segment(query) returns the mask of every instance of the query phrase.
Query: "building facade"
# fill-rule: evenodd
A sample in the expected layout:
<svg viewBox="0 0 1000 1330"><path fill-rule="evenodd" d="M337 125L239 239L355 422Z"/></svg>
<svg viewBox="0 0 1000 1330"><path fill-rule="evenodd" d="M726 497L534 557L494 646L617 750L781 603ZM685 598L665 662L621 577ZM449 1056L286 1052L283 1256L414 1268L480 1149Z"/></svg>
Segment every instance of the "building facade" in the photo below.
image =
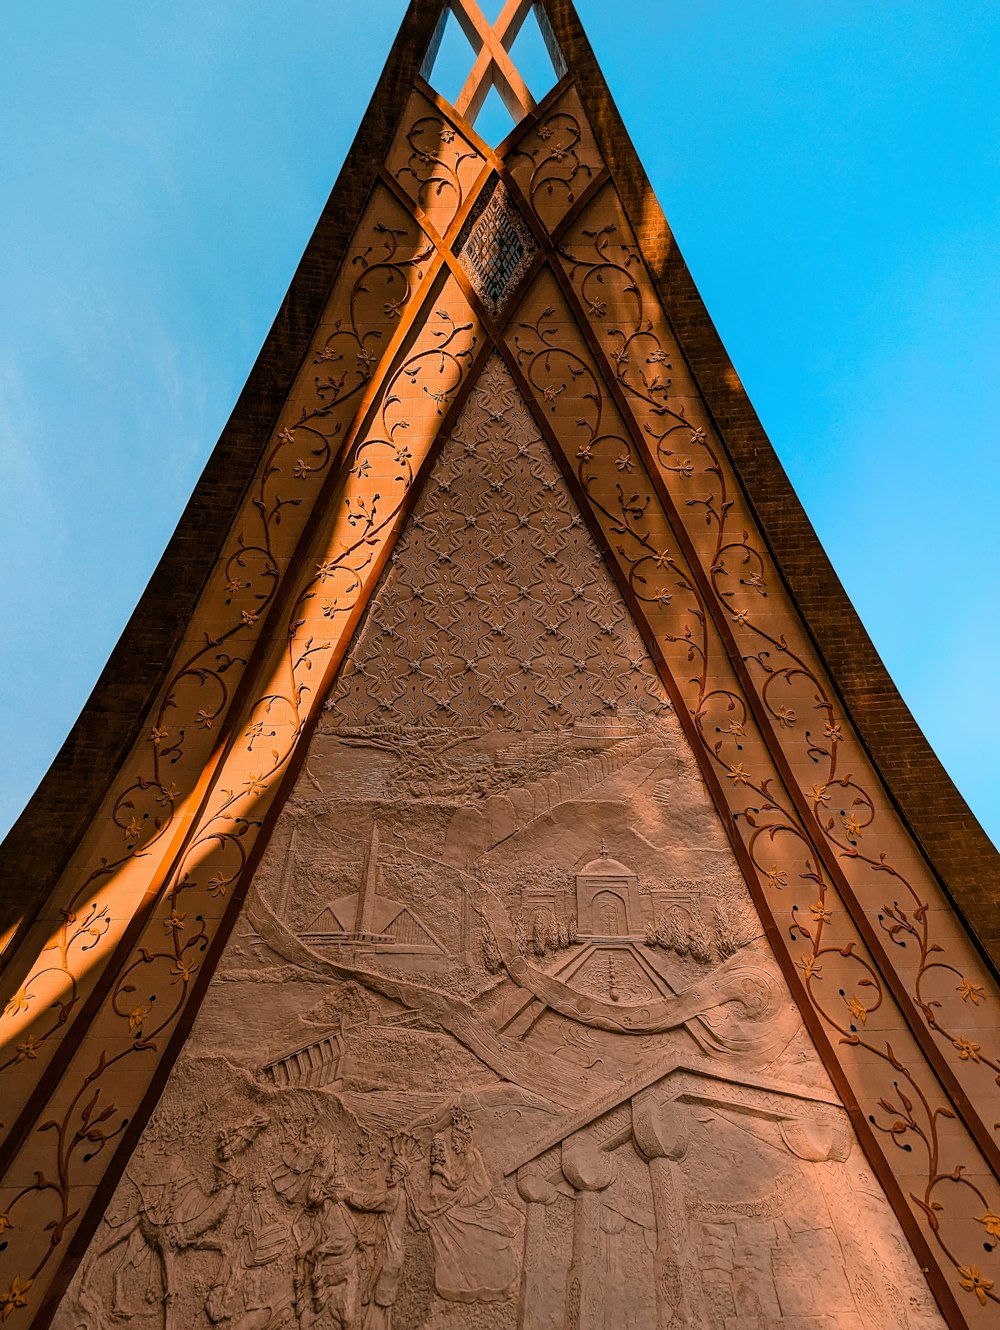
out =
<svg viewBox="0 0 1000 1330"><path fill-rule="evenodd" d="M492 24L472 0L413 0L368 114L263 352L162 565L64 752L4 846L0 1321L18 1326L344 1330L668 1330L935 1330L994 1326L1000 1301L997 857L906 713L812 534L713 330L633 151L570 0L510 0ZM471 76L454 105L434 89L434 58L449 17L469 36ZM552 88L537 102L517 70L515 41L524 22L538 22L553 62ZM517 124L497 147L476 134L476 116L496 86Z"/></svg>

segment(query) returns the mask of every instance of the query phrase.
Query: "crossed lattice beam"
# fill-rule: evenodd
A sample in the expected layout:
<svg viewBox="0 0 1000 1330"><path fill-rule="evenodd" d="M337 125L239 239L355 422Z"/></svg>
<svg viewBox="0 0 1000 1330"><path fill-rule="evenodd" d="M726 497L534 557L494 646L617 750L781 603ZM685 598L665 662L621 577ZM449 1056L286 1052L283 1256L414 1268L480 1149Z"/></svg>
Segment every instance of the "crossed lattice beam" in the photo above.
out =
<svg viewBox="0 0 1000 1330"><path fill-rule="evenodd" d="M470 123L474 123L491 88L495 87L515 122L519 122L535 107L535 100L512 60L509 53L533 4L533 0L508 0L495 24L491 24L484 16L477 0L450 0L452 11L476 54L475 64L456 103L456 108Z"/></svg>

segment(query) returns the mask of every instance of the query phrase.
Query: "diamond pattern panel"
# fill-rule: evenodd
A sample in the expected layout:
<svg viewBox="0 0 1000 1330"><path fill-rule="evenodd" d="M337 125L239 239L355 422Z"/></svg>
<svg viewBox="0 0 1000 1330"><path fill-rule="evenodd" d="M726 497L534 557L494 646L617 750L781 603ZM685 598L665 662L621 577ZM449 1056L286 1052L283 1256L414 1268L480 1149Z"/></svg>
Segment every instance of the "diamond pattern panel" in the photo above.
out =
<svg viewBox="0 0 1000 1330"><path fill-rule="evenodd" d="M413 725L530 729L613 715L620 703L637 703L652 711L664 706L662 688L629 614L508 371L498 357L490 361L431 474L411 520L403 534L327 707L334 724L354 728L405 717ZM454 552L447 559L435 556L443 548Z"/></svg>
<svg viewBox="0 0 1000 1330"><path fill-rule="evenodd" d="M492 187L488 184L467 222L458 241L459 260L482 302L494 317L502 313L512 298L538 250L526 223L499 179L494 180Z"/></svg>

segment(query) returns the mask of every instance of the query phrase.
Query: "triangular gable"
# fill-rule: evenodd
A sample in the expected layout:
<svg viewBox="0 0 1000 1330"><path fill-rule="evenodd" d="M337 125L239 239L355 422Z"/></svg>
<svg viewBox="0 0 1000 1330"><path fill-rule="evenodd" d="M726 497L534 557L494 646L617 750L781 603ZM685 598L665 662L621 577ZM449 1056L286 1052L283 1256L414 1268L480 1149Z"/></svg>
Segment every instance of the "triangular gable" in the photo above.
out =
<svg viewBox="0 0 1000 1330"><path fill-rule="evenodd" d="M620 125L571 3L549 0L536 9L567 75L539 105L528 108L493 39L486 68L526 114L497 152L419 75L446 6L415 0L353 152L239 406L164 562L77 733L8 848L13 935L5 973L5 1141L0 1151L10 1235L0 1257L3 1314L47 1325L180 1054L371 598L443 445L456 429L491 357L498 357L594 544L664 693L792 998L949 1325L990 1325L998 1296L981 1251L998 1228L994 982L924 855L933 850L954 890L974 908L969 869L995 881L996 864L972 833L958 846L941 830L963 807L943 776L928 820L914 812L935 766L880 672L881 716L870 703L871 649L820 552L720 348ZM583 794L586 779L615 777L613 755L589 754L473 806L442 862L466 874ZM524 956L513 918L477 897L497 968L560 1018L613 1033L625 1024L610 953L607 997L570 994ZM584 1073L557 1092L524 1050L471 1029L480 1017L470 1002L441 1026L502 1078L533 1077L537 1095L587 1093ZM677 986L642 1018L657 1036L705 1014L704 994ZM47 811L73 806L65 842L38 852ZM105 762L88 782L80 755L101 716ZM275 930L288 961L342 982L348 970L301 955ZM418 1007L422 985L383 979L380 999ZM152 647L144 643L168 586L174 599ZM126 677L135 682L104 718L100 708ZM523 558L549 557L529 540Z"/></svg>

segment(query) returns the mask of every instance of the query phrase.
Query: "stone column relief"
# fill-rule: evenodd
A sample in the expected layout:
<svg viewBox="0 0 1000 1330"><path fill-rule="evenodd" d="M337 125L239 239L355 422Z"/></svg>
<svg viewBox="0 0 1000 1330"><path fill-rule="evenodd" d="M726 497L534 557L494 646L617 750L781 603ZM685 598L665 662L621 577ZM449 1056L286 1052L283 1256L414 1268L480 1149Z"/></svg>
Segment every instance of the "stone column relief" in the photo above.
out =
<svg viewBox="0 0 1000 1330"><path fill-rule="evenodd" d="M601 1152L584 1133L562 1143L562 1170L575 1193L574 1199L572 1260L568 1274L566 1300L566 1325L574 1330L597 1330L605 1324L605 1265L602 1248L602 1193L615 1178L614 1162Z"/></svg>
<svg viewBox="0 0 1000 1330"><path fill-rule="evenodd" d="M696 1251L692 1246L686 1216L682 1165L687 1153L687 1135L681 1112L668 1105L661 1105L653 1094L646 1092L632 1102L633 1134L637 1148L648 1164L656 1219L657 1240L654 1275L657 1301L658 1330L677 1330L681 1327L703 1330L707 1326Z"/></svg>
<svg viewBox="0 0 1000 1330"><path fill-rule="evenodd" d="M555 1187L539 1173L530 1169L522 1169L517 1174L517 1189L526 1207L525 1239L520 1296L520 1330L534 1330L543 1323L543 1311L548 1293L548 1282L544 1256L546 1248L546 1230L545 1217L546 1209L556 1198L558 1193Z"/></svg>

